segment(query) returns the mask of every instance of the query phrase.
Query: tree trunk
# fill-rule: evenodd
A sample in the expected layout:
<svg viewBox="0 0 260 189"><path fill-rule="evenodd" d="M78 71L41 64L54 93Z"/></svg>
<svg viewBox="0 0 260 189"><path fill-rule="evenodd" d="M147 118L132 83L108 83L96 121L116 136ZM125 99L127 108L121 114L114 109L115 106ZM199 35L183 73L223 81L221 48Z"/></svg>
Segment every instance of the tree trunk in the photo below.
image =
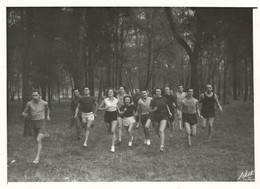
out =
<svg viewBox="0 0 260 189"><path fill-rule="evenodd" d="M95 90L94 86L95 88L94 84L94 80L95 70L93 60L93 49L92 45L90 45L88 51L89 51L88 55L89 61L88 60L89 64L88 74L89 76L89 86L91 90L91 95L94 96L94 88Z"/></svg>
<svg viewBox="0 0 260 189"><path fill-rule="evenodd" d="M22 84L23 82L22 89L22 109L24 110L26 103L30 100L31 92L30 94L29 81L29 63L31 62L32 40L32 32L33 20L32 22L33 14L33 9L31 8L25 8L25 19L23 20L25 25L24 28L25 35L23 59L22 72L22 78L23 76ZM32 136L32 129L30 123L30 118L26 118L24 122L24 129L23 136Z"/></svg>
<svg viewBox="0 0 260 189"><path fill-rule="evenodd" d="M58 98L58 102L60 105L60 78L58 77L57 86Z"/></svg>
<svg viewBox="0 0 260 189"><path fill-rule="evenodd" d="M245 85L244 83L245 88L244 95L244 102L248 100L248 61L249 60L245 59Z"/></svg>
<svg viewBox="0 0 260 189"><path fill-rule="evenodd" d="M233 100L238 100L238 85L237 70L237 48L234 44L233 49L233 58L234 56L232 64L233 66Z"/></svg>

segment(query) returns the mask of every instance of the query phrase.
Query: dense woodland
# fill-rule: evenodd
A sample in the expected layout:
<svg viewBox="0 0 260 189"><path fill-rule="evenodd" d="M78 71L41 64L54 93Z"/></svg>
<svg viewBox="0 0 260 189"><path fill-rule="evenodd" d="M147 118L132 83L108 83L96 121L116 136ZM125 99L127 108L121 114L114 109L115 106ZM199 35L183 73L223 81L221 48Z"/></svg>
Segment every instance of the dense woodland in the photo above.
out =
<svg viewBox="0 0 260 189"><path fill-rule="evenodd" d="M7 8L7 48L8 84L7 82L8 102L18 98L18 102L22 101L22 107L30 98L32 88L39 88L43 99L48 100L50 105L52 100L56 99L60 102L60 97L68 97L72 89L87 86L100 98L102 94L108 87L117 88L121 85L125 85L130 92L135 88L146 88L151 89L155 87L168 85L176 89L177 85L192 86L195 90L195 97L205 90L205 83L211 83L215 91L223 103L227 103L228 98L248 100L253 100L253 57L252 8L152 8L94 8L42 8L35 8Z"/></svg>

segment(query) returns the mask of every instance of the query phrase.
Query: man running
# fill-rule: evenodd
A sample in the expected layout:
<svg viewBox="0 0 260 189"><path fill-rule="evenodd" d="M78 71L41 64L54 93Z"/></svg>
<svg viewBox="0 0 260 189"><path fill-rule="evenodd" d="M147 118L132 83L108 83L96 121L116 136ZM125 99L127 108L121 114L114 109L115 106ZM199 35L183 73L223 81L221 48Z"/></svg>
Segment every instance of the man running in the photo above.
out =
<svg viewBox="0 0 260 189"><path fill-rule="evenodd" d="M174 113L177 102L176 102L177 100L175 96L171 94L171 90L170 87L166 86L165 88L164 86L164 92L165 92L164 96L167 100L167 104L172 115L173 116L169 116L169 113L168 116L168 123L170 127L170 137L174 136L173 135L174 127L175 123L174 125Z"/></svg>
<svg viewBox="0 0 260 189"><path fill-rule="evenodd" d="M212 86L211 84L207 84L206 86L206 90L200 97L200 101L202 104L201 114L203 118L202 119L202 128L205 128L207 124L208 126L208 139L211 140L213 128L214 119L215 115L215 105L216 103L220 110L220 111L224 111L223 110L218 100L218 98L216 94L212 92Z"/></svg>
<svg viewBox="0 0 260 189"><path fill-rule="evenodd" d="M86 132L85 140L83 146L86 147L87 147L87 143L90 131L90 128L96 116L97 107L98 105L95 98L90 95L90 89L87 87L85 87L84 90L84 95L83 97L79 99L79 102L75 112L74 118L76 119L78 115L79 109L82 111L81 115L83 127L85 128Z"/></svg>
<svg viewBox="0 0 260 189"><path fill-rule="evenodd" d="M118 108L120 109L123 104L124 106L124 100L123 100L126 95L125 91L125 87L124 86L120 86L118 92L118 97L117 95L118 103ZM123 117L122 115L118 115L118 144L121 144L122 136L122 129L123 121Z"/></svg>
<svg viewBox="0 0 260 189"><path fill-rule="evenodd" d="M195 136L196 134L197 116L201 117L199 109L199 102L197 99L193 98L193 92L194 92L192 88L188 88L186 98L182 101L180 103L180 109L182 112L182 118L186 131L187 135L188 145L191 146L191 136Z"/></svg>
<svg viewBox="0 0 260 189"><path fill-rule="evenodd" d="M74 96L71 102L71 116L72 114L71 122L71 126L76 128L77 140L80 140L81 138L80 134L81 129L80 126L81 114L80 110L78 113L77 118L73 117L75 116L75 112L78 105L79 101L82 96L80 94L78 89L74 89Z"/></svg>
<svg viewBox="0 0 260 189"><path fill-rule="evenodd" d="M27 103L25 108L23 112L22 111L22 116L27 117L28 117L28 113L30 114L31 118L31 122L33 129L35 138L37 139L37 154L35 159L33 162L34 164L38 164L40 159L40 155L42 150L42 141L44 138L49 136L46 129L46 122L45 118L48 120L50 120L50 111L48 105L49 104L45 101L41 100L40 95L40 91L36 89L35 89L33 90L32 91L32 100Z"/></svg>
<svg viewBox="0 0 260 189"><path fill-rule="evenodd" d="M179 131L183 130L182 129L183 124L182 119L182 112L180 108L180 104L182 100L183 101L185 98L187 94L182 90L184 90L182 85L181 84L178 88L178 90L176 94L177 102L177 115L179 127Z"/></svg>
<svg viewBox="0 0 260 189"><path fill-rule="evenodd" d="M141 97L141 93L139 88L136 88L135 90L135 94L133 96L133 102L136 109L137 109L138 105L138 102ZM139 127L140 116L138 114L135 119L136 121L136 128L140 128Z"/></svg>
<svg viewBox="0 0 260 189"><path fill-rule="evenodd" d="M138 105L137 112L139 113L141 121L142 126L144 131L145 139L144 144L149 145L151 144L150 139L149 131L149 127L151 122L150 107L150 105L152 98L148 96L148 91L146 90L142 90L141 93L141 97L138 101Z"/></svg>

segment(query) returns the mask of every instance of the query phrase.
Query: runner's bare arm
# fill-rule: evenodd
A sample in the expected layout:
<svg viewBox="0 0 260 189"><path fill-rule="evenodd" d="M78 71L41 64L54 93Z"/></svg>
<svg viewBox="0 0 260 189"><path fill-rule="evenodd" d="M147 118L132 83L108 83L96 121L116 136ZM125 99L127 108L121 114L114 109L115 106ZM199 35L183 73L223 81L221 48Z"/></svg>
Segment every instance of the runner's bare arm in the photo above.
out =
<svg viewBox="0 0 260 189"><path fill-rule="evenodd" d="M199 102L201 102L204 98L204 94L201 94L199 98Z"/></svg>
<svg viewBox="0 0 260 189"><path fill-rule="evenodd" d="M166 105L168 112L170 117L173 115L170 110L168 105Z"/></svg>
<svg viewBox="0 0 260 189"><path fill-rule="evenodd" d="M79 102L75 112L74 118L77 118L78 113L80 105L80 104Z"/></svg>
<svg viewBox="0 0 260 189"><path fill-rule="evenodd" d="M215 100L217 104L218 108L219 106L220 111L223 111L222 107L219 102L217 95L215 93Z"/></svg>
<svg viewBox="0 0 260 189"><path fill-rule="evenodd" d="M24 117L28 117L29 105L28 103L27 103L23 112L22 113L23 118Z"/></svg>
<svg viewBox="0 0 260 189"><path fill-rule="evenodd" d="M203 118L200 113L199 105L199 101L197 101L196 104L196 110L199 117Z"/></svg>
<svg viewBox="0 0 260 189"><path fill-rule="evenodd" d="M95 100L95 106L93 112L94 110L94 115L97 116L98 104Z"/></svg>
<svg viewBox="0 0 260 189"><path fill-rule="evenodd" d="M107 110L105 109L107 108L103 107L105 103L105 100L103 100L99 106L98 109L101 110Z"/></svg>

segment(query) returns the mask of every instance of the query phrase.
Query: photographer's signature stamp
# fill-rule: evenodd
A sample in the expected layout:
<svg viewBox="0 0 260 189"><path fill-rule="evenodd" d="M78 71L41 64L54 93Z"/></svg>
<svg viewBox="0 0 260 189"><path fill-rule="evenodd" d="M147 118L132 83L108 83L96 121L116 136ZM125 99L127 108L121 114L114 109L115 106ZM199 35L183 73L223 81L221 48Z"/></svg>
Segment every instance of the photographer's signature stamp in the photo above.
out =
<svg viewBox="0 0 260 189"><path fill-rule="evenodd" d="M241 173L238 178L237 181L255 181L255 171L253 170L249 171L248 170L241 172Z"/></svg>

